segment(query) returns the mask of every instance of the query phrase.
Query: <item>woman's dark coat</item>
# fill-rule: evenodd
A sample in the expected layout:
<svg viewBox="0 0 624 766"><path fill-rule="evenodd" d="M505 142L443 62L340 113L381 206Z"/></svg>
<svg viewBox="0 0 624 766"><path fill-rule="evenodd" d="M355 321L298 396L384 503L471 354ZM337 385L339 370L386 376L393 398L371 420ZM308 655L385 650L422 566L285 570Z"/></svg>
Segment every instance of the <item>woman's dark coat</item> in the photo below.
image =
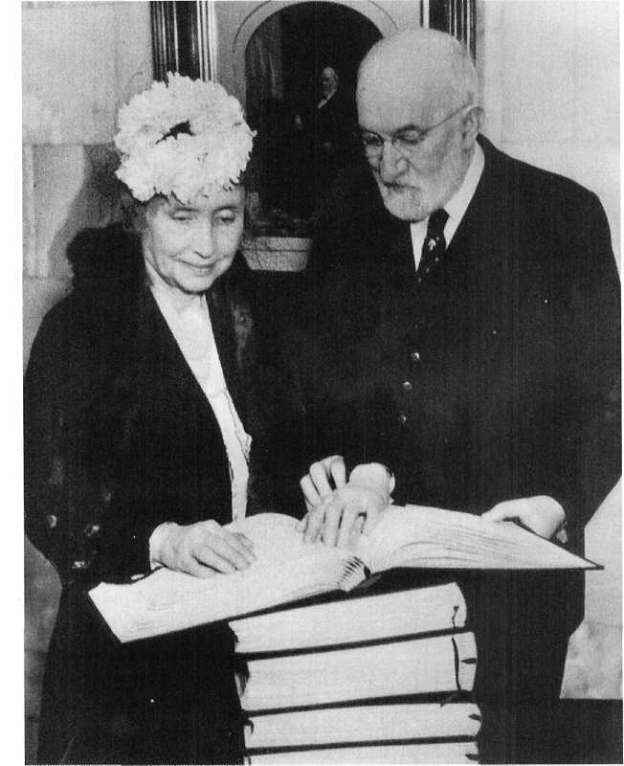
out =
<svg viewBox="0 0 624 766"><path fill-rule="evenodd" d="M186 524L209 518L223 524L231 520L231 493L227 459L217 421L146 285L139 240L114 228L80 234L67 253L74 268L74 292L48 313L35 340L25 380L25 471L26 527L29 538L56 567L63 585L59 614L49 650L41 712L39 761L93 763L236 762L242 759L241 720L234 678L233 635L225 624L201 628L122 646L109 634L85 593L99 581L122 581L149 571L148 539L156 526L166 520ZM280 484L294 488L279 455L289 433L278 379L267 364L260 365L249 306L244 296L248 275L241 256L206 296L225 378L243 424L252 437L249 513L262 507L276 508Z"/></svg>

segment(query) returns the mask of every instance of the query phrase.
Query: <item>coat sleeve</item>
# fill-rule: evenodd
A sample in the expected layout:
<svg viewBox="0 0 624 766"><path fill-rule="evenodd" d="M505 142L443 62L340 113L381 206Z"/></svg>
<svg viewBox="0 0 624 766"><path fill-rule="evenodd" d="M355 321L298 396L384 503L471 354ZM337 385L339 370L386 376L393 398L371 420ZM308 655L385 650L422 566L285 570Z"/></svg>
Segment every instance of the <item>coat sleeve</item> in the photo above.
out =
<svg viewBox="0 0 624 766"><path fill-rule="evenodd" d="M579 222L578 232L581 248L577 242L576 252L580 253L573 267L574 276L570 296L570 325L566 334L567 344L568 373L577 393L576 406L571 413L567 434L577 460L574 469L578 474L579 492L572 496L562 485L560 502L576 516L581 526L585 525L621 475L621 349L620 326L620 284L612 249L609 227L603 208L595 195L591 195Z"/></svg>
<svg viewBox="0 0 624 766"><path fill-rule="evenodd" d="M544 230L549 238L537 258L529 259L519 289L523 309L513 316L516 320L513 334L515 367L521 385L525 378L530 381L513 425L516 496L549 495L559 502L566 512L568 531L575 544L582 544L583 528L616 483L621 473L620 410L620 287L606 215L596 196L569 182L560 182L554 188L559 192L549 208L552 216ZM546 187L541 197L553 196L552 189Z"/></svg>
<svg viewBox="0 0 624 766"><path fill-rule="evenodd" d="M111 502L111 487L86 458L89 443L88 427L97 367L93 358L93 350L72 321L70 304L64 302L51 311L44 320L34 342L24 380L24 443L25 527L29 539L55 566L63 583L88 587L101 580L123 580L132 575L149 571L148 541L155 524L154 520L146 521L128 516L124 525L107 525L107 511Z"/></svg>
<svg viewBox="0 0 624 766"><path fill-rule="evenodd" d="M60 436L65 420L65 414L60 404L60 385L67 368L60 354L62 343L55 331L52 313L45 318L33 344L24 381L24 477L25 521L26 531L31 541L55 566L60 573L71 568L66 552L69 527L63 489L67 479L66 457L63 453Z"/></svg>

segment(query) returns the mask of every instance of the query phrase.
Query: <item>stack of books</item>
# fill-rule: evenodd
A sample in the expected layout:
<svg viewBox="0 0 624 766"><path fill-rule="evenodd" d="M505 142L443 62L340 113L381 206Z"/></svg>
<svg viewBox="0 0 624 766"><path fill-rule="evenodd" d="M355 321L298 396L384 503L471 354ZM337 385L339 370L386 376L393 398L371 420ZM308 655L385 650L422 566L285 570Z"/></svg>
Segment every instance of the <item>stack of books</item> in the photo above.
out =
<svg viewBox="0 0 624 766"><path fill-rule="evenodd" d="M230 524L232 531L244 533L253 543L256 560L248 569L230 574L210 573L204 579L162 568L129 584L100 583L89 595L119 641L133 641L227 619L238 637L238 652L247 660L248 676L241 702L248 716L247 746L250 763L456 763L478 760L476 740L480 716L470 697L476 670L477 651L473 634L466 630L465 602L456 583L418 579L419 586L392 591L381 583L368 589L357 588L377 571L392 581L392 570L534 569L591 569L597 566L509 521L493 522L465 513L418 506L390 506L370 534L360 536L350 550L305 542L297 520L268 512Z"/></svg>
<svg viewBox="0 0 624 766"><path fill-rule="evenodd" d="M480 724L479 709L470 699L476 668L476 648L473 634L465 629L466 609L462 593L454 582L370 595L357 591L349 596L256 615L229 622L238 639L237 652L246 660L248 676L240 697L248 720L245 730L248 761L252 764L287 763L457 763L479 760L476 739Z"/></svg>

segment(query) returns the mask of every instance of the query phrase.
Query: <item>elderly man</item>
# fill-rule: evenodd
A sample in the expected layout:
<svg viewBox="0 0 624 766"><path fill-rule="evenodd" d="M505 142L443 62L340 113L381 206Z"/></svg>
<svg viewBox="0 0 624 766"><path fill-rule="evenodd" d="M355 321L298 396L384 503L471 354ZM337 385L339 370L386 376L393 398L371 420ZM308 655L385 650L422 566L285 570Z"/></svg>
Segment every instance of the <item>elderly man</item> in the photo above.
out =
<svg viewBox="0 0 624 766"><path fill-rule="evenodd" d="M344 488L345 465L381 460L396 475L395 501L455 509L499 519L514 518L542 536L565 540L575 551L583 551L583 528L620 474L619 411L619 286L606 218L597 197L572 181L509 158L480 135L483 120L476 71L464 47L448 34L421 29L405 31L375 44L360 66L357 93L360 133L368 171L342 188L316 243L310 275L314 296L314 339L301 346L300 383L311 425L308 436L317 456L334 455L315 464L302 482L310 510L305 523L307 538L342 544L359 518L370 527L382 511L384 495L373 488ZM485 711L483 753L487 761L531 760L540 757L539 720L545 704L558 698L568 638L583 616L583 581L576 573L466 576L464 583L479 647L476 693Z"/></svg>

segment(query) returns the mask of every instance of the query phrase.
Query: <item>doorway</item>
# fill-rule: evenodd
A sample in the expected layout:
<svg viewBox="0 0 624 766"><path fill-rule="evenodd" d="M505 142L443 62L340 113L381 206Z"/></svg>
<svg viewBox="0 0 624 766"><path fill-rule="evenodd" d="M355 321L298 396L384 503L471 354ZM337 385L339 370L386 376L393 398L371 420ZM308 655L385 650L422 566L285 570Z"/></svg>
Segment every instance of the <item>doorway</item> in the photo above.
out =
<svg viewBox="0 0 624 766"><path fill-rule="evenodd" d="M329 2L304 2L286 6L269 17L255 30L245 49L245 65L248 121L257 134L248 185L252 196L250 209L254 231L259 234L308 234L322 204L324 194L344 168L358 159L358 145L356 139L355 83L359 64L370 47L382 37L380 30L366 17L349 7ZM328 98L328 79L332 81Z"/></svg>

